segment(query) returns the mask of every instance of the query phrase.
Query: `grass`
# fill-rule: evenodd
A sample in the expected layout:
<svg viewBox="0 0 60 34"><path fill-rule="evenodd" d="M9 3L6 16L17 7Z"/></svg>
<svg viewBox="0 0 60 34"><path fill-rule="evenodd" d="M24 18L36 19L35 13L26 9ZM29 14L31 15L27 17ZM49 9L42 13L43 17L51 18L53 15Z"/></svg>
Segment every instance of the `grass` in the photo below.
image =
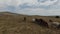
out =
<svg viewBox="0 0 60 34"><path fill-rule="evenodd" d="M46 16L32 16L22 15L18 15L7 12L8 13L0 13L4 15L0 16L0 34L60 34L60 30L57 30L49 28L43 27L37 24L33 23L32 22L32 18L39 18L37 19L41 18L48 22L49 24L49 19L51 19L51 20L60 22L60 18L55 18L51 16L52 17ZM24 16L25 17L28 19L25 21L23 21Z"/></svg>

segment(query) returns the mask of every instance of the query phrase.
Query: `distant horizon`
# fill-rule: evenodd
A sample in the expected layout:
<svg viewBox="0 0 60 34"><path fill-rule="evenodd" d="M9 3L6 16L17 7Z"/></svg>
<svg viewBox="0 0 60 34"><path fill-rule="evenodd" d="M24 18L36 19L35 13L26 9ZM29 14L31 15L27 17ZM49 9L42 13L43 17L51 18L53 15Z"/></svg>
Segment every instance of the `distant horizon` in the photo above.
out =
<svg viewBox="0 0 60 34"><path fill-rule="evenodd" d="M33 16L60 16L60 15L42 15L30 14L25 14L13 12L7 11L1 11L0 14L2 12L6 12L18 14L24 15Z"/></svg>

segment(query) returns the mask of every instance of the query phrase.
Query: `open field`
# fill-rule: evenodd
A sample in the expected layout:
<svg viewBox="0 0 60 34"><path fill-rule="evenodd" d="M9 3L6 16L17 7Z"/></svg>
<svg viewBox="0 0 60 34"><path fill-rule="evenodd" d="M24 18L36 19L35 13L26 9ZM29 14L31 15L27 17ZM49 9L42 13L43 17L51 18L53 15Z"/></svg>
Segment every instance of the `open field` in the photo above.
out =
<svg viewBox="0 0 60 34"><path fill-rule="evenodd" d="M51 19L51 20L60 22L60 18L56 18L52 16L31 16L23 15L15 14L7 12L2 12L4 13L0 13L0 34L60 34L60 30L53 29L40 26L40 25L33 23L32 22L32 18L39 18L37 19L41 18L48 22L49 24L49 19ZM25 21L23 21L24 16L25 17L28 19Z"/></svg>

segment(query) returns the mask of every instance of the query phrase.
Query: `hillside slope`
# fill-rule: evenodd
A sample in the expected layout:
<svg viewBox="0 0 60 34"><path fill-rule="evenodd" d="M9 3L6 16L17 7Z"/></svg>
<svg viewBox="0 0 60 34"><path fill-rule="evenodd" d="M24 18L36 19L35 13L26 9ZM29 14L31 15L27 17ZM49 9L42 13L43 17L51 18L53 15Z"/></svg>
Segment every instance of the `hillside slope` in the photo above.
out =
<svg viewBox="0 0 60 34"><path fill-rule="evenodd" d="M51 29L49 28L43 27L37 24L33 23L32 23L31 19L34 18L41 18L48 22L50 22L47 20L51 19L51 20L60 22L60 17L59 19L57 18L44 16L32 16L22 15L11 13L7 12L4 12L0 13L0 34L60 34L60 30ZM25 17L28 19L25 21L23 21L24 16Z"/></svg>

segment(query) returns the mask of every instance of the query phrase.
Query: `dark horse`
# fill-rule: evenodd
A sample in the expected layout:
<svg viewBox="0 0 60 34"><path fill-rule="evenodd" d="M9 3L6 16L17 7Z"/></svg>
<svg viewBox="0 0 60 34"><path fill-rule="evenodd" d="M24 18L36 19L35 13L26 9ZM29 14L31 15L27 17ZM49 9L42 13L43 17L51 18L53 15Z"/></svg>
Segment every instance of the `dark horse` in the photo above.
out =
<svg viewBox="0 0 60 34"><path fill-rule="evenodd" d="M42 26L48 27L48 23L42 19L35 19L35 23Z"/></svg>
<svg viewBox="0 0 60 34"><path fill-rule="evenodd" d="M24 17L23 21L26 21L26 17Z"/></svg>

